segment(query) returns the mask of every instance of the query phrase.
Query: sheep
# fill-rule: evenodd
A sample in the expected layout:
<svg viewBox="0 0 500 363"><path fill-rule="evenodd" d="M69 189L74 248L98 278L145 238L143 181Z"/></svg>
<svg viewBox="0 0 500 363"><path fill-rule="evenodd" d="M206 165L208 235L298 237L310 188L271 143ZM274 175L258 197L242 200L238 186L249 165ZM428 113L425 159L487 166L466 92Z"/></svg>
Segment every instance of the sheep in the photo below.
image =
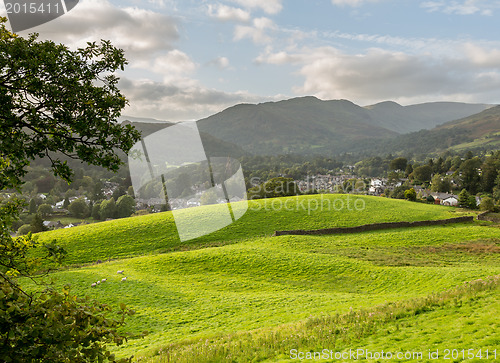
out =
<svg viewBox="0 0 500 363"><path fill-rule="evenodd" d="M119 270L118 272L117 270L117 274L123 274L124 271L123 270Z"/></svg>
<svg viewBox="0 0 500 363"><path fill-rule="evenodd" d="M100 284L100 281L97 281L96 284Z"/></svg>
<svg viewBox="0 0 500 363"><path fill-rule="evenodd" d="M95 287L98 285L96 283L92 283L91 286L91 287Z"/></svg>
<svg viewBox="0 0 500 363"><path fill-rule="evenodd" d="M124 277L120 280L123 282L127 280L127 277Z"/></svg>
<svg viewBox="0 0 500 363"><path fill-rule="evenodd" d="M103 283L107 281L107 279L105 278L101 280L101 283Z"/></svg>

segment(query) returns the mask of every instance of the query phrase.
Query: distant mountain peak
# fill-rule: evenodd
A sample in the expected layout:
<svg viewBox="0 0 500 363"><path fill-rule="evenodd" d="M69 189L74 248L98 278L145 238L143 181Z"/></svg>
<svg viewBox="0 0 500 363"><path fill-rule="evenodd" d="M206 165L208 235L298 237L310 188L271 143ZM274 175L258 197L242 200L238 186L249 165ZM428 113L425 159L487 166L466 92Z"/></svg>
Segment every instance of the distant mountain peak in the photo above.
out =
<svg viewBox="0 0 500 363"><path fill-rule="evenodd" d="M382 108L389 109L400 109L405 107L401 105L396 102L392 101L384 101L371 105L363 107L370 110L376 109L380 109Z"/></svg>

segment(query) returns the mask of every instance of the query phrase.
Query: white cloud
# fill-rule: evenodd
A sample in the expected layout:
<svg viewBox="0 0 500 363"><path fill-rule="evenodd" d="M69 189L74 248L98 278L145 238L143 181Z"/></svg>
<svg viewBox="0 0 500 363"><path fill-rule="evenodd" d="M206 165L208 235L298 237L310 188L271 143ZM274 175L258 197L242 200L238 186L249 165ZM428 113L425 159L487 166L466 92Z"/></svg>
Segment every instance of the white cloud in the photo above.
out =
<svg viewBox="0 0 500 363"><path fill-rule="evenodd" d="M136 8L120 8L113 6L108 0L82 0L74 9L67 14L55 20L29 30L25 33L37 31L42 39L47 38L74 47L85 46L87 42L105 38L111 41L114 46L124 49L127 57L148 57L155 53L173 49L173 43L179 38L176 20L166 15L152 11Z"/></svg>
<svg viewBox="0 0 500 363"><path fill-rule="evenodd" d="M271 41L271 38L267 35L266 31L274 29L275 25L271 19L264 17L253 19L253 26L244 26L240 25L235 28L234 40L241 40L247 38L251 39L255 43L266 43Z"/></svg>
<svg viewBox="0 0 500 363"><path fill-rule="evenodd" d="M197 67L187 54L179 50L172 50L167 53L156 58L153 63L152 70L157 73L163 75L167 79L176 79L192 73Z"/></svg>
<svg viewBox="0 0 500 363"><path fill-rule="evenodd" d="M220 4L214 5L210 4L208 7L208 15L221 21L229 21L246 22L250 21L250 14L249 12L239 8L230 7L225 5Z"/></svg>
<svg viewBox="0 0 500 363"><path fill-rule="evenodd" d="M331 0L332 2L332 4L340 6L348 6L355 7L363 5L364 3L371 2L377 2L381 0Z"/></svg>
<svg viewBox="0 0 500 363"><path fill-rule="evenodd" d="M470 52L476 54L476 58L465 57L459 58L426 54L415 55L373 48L358 54L348 54L332 47L321 47L319 48L304 48L292 53L283 51L261 55L257 61L276 65L293 64L299 67L298 73L304 77L304 83L293 88L296 94L315 95L323 99L332 99L345 98L361 104L367 104L389 99L397 101L414 101L434 99L465 100L480 99L498 103L496 91L500 85L500 71L494 62L500 55L500 51L493 51L482 53L470 47Z"/></svg>
<svg viewBox="0 0 500 363"><path fill-rule="evenodd" d="M478 45L470 43L466 43L464 46L464 50L466 55L471 61L474 64L478 66L490 68L500 70L500 49L492 49L490 48L486 49Z"/></svg>
<svg viewBox="0 0 500 363"><path fill-rule="evenodd" d="M231 0L231 1L240 5L248 9L260 9L269 14L277 14L283 9L282 0Z"/></svg>
<svg viewBox="0 0 500 363"><path fill-rule="evenodd" d="M121 80L119 86L131 104L122 113L126 115L142 117L150 117L163 120L175 121L200 119L221 111L226 108L238 103L254 103L272 100L270 98L253 95L245 91L241 91L230 93L220 91L204 87L195 82L189 85L180 85L176 82L157 82L149 80L131 80L126 78Z"/></svg>
<svg viewBox="0 0 500 363"><path fill-rule="evenodd" d="M451 1L427 1L422 3L421 7L428 10L430 12L436 12L440 11L448 14L467 15L480 14L486 16L491 16L493 13L493 9L499 6L498 2L487 1L483 0L473 0Z"/></svg>

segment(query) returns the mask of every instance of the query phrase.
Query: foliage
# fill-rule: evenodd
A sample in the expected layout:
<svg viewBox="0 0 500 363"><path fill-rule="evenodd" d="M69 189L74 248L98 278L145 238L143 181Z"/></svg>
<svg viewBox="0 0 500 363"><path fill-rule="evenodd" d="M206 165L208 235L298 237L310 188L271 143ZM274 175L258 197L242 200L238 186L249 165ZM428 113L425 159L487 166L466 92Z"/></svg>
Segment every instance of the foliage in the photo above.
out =
<svg viewBox="0 0 500 363"><path fill-rule="evenodd" d="M97 202L93 205L91 213L91 217L95 220L100 220L101 218L100 213L101 203Z"/></svg>
<svg viewBox="0 0 500 363"><path fill-rule="evenodd" d="M117 170L121 162L118 156L113 152L113 148L128 150L141 136L129 125L121 125L115 122L126 102L117 87L118 78L113 73L127 64L122 51L104 40L101 44L89 43L87 47L72 51L66 46L49 41L38 41L36 33L26 38L17 36L7 31L2 19L0 23L0 67L1 71L0 84L0 140L2 144L0 155L4 161L1 170L0 189L16 187L20 185L30 159L48 157L51 161L51 166L55 174L67 180L71 178L71 170L56 152L94 164L99 164L111 170Z"/></svg>
<svg viewBox="0 0 500 363"><path fill-rule="evenodd" d="M417 196L416 192L414 188L410 188L410 189L405 190L404 195L405 198L411 201L416 201Z"/></svg>
<svg viewBox="0 0 500 363"><path fill-rule="evenodd" d="M201 195L200 199L200 203L201 205L205 205L216 204L217 202L217 195L214 190L209 190L207 191Z"/></svg>
<svg viewBox="0 0 500 363"><path fill-rule="evenodd" d="M40 214L34 214L32 218L31 225L30 223L32 233L36 233L41 232L47 230L44 225L43 222L43 220Z"/></svg>
<svg viewBox="0 0 500 363"><path fill-rule="evenodd" d="M85 218L89 213L89 209L87 203L81 198L79 198L70 203L70 204L68 208L69 211L74 217L79 218Z"/></svg>
<svg viewBox="0 0 500 363"><path fill-rule="evenodd" d="M115 218L116 214L116 204L114 198L110 198L112 199L102 201L100 205L100 210L99 214L101 219L104 220L112 218Z"/></svg>
<svg viewBox="0 0 500 363"><path fill-rule="evenodd" d="M452 187L449 178L445 177L440 174L436 174L432 177L431 184L431 190L435 192L445 192L447 193L451 191Z"/></svg>
<svg viewBox="0 0 500 363"><path fill-rule="evenodd" d="M25 294L0 277L0 312L0 361L5 362L17 362L48 361L56 363L61 362L73 362L116 361L115 356L105 349L105 344L113 343L119 345L126 341L125 337L116 333L116 329L123 325L125 315L131 315L135 312L122 305L121 316L120 320L109 319L106 314L112 310L105 304L100 304L87 298L78 298L70 293L69 287L65 287L61 293L51 290L44 291L35 297Z"/></svg>
<svg viewBox="0 0 500 363"><path fill-rule="evenodd" d="M38 41L36 33L24 38L11 33L4 26L6 19L0 17L0 190L11 188L19 191L31 161L37 158L47 158L54 174L71 182L72 171L61 155L116 170L121 162L114 149L126 151L140 138L139 133L128 125L122 126L115 121L127 102L116 86L118 79L113 73L126 63L123 52L104 40L99 45L90 42L86 48L72 51L66 46L47 41ZM52 240L42 246L31 233L14 239L11 235L11 229L24 205L23 201L13 199L0 205L0 360L7 362L64 362L117 361L107 350L106 343L121 344L126 337L116 330L124 322L106 318L109 307L71 295L66 287L59 293L56 289L46 288L39 292L38 284L26 289L27 280L40 283L46 269L61 261L67 253ZM48 174L34 181L40 191L47 192L56 185L54 177ZM40 215L35 214L30 228L33 233L43 230L43 221ZM131 312L122 304L122 317Z"/></svg>
<svg viewBox="0 0 500 363"><path fill-rule="evenodd" d="M494 200L490 197L486 196L487 197L483 197L481 201L479 206L480 210L485 211L493 211L495 206Z"/></svg>
<svg viewBox="0 0 500 363"><path fill-rule="evenodd" d="M300 191L298 187L292 178L277 177L269 180L248 190L248 199L271 198L298 195L299 195Z"/></svg>
<svg viewBox="0 0 500 363"><path fill-rule="evenodd" d="M396 187L391 191L390 192L388 196L391 198L400 199L404 199L405 197L404 193L406 189L407 188L403 185Z"/></svg>
<svg viewBox="0 0 500 363"><path fill-rule="evenodd" d="M37 213L37 202L35 198L32 198L29 203L29 213L33 214Z"/></svg>
<svg viewBox="0 0 500 363"><path fill-rule="evenodd" d="M476 209L477 207L476 200L474 196L469 194L469 193L466 189L462 189L458 196L458 206L464 208L472 209Z"/></svg>
<svg viewBox="0 0 500 363"><path fill-rule="evenodd" d="M423 183L431 181L432 169L432 167L428 165L423 165L415 168L410 176L412 178L417 182Z"/></svg>
<svg viewBox="0 0 500 363"><path fill-rule="evenodd" d="M475 195L479 191L480 183L480 178L479 174L478 169L481 165L481 161L477 158L472 158L464 161L460 167L461 174L461 182L462 188L466 189L469 193Z"/></svg>
<svg viewBox="0 0 500 363"><path fill-rule="evenodd" d="M129 195L123 195L118 198L118 199L116 203L116 217L119 218L123 218L131 216L135 211L135 200Z"/></svg>
<svg viewBox="0 0 500 363"><path fill-rule="evenodd" d="M390 169L393 170L397 170L404 171L406 168L408 164L408 160L406 158L402 157L398 157L398 158L393 159L390 164Z"/></svg>
<svg viewBox="0 0 500 363"><path fill-rule="evenodd" d="M42 204L38 207L37 212L37 213L41 215L43 219L49 216L53 213L53 209L51 205L49 204Z"/></svg>
<svg viewBox="0 0 500 363"><path fill-rule="evenodd" d="M18 229L16 234L19 236L25 235L31 232L31 225L29 224L22 224Z"/></svg>

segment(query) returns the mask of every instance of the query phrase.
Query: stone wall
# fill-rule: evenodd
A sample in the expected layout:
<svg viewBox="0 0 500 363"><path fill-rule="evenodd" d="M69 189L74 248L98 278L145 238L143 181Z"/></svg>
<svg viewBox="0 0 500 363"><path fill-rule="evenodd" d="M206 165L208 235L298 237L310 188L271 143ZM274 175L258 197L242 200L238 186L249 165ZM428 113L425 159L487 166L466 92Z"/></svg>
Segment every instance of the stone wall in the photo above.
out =
<svg viewBox="0 0 500 363"><path fill-rule="evenodd" d="M357 233L361 232L397 228L404 228L424 226L442 225L455 223L472 222L474 217L472 216L462 216L464 217L459 217L440 220L430 220L410 222L391 222L368 224L352 227L341 227L313 230L300 230L276 231L272 236L291 235L313 235L336 234Z"/></svg>

